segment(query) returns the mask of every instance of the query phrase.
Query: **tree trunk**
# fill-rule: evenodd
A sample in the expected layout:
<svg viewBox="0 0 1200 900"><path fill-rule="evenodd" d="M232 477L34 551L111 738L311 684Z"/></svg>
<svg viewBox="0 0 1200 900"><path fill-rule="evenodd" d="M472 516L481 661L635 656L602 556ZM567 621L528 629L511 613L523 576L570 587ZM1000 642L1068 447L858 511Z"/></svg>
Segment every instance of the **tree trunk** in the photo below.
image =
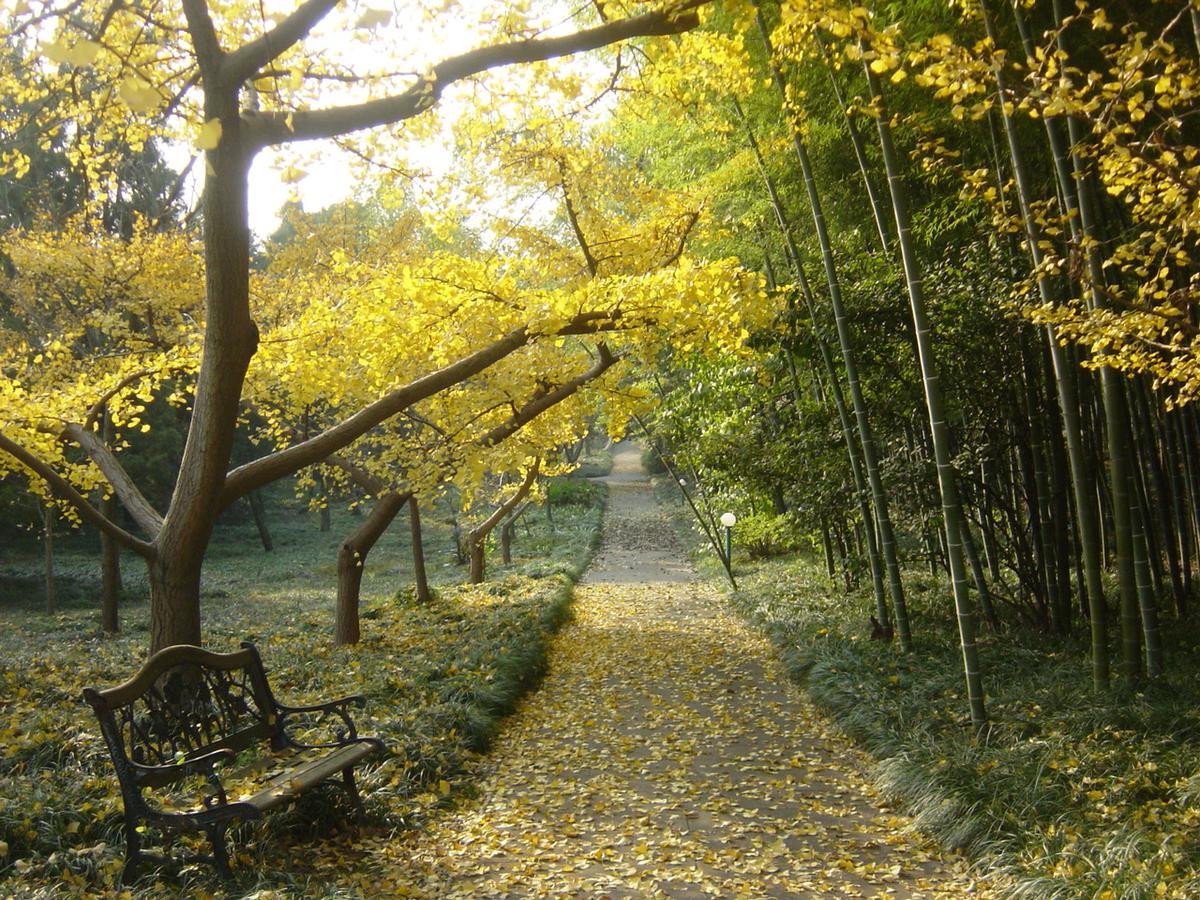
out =
<svg viewBox="0 0 1200 900"><path fill-rule="evenodd" d="M151 607L150 652L172 644L200 644L201 635L200 614L200 582L202 562L220 506L220 497L231 456L245 375L258 343L258 332L249 308L249 244L247 176L251 159L243 145L237 87L205 84L205 119L220 119L222 126L220 145L206 154L208 170L203 199L206 288L204 345L194 395L191 421L168 514L155 543L156 554L150 565Z"/></svg>
<svg viewBox="0 0 1200 900"><path fill-rule="evenodd" d="M428 582L423 545L423 535L418 498L414 494L409 501L412 555L414 574L414 582L418 601L423 604L429 604L432 600L432 593Z"/></svg>
<svg viewBox="0 0 1200 900"><path fill-rule="evenodd" d="M512 559L511 548L515 523L510 519L501 526L500 538L502 565L511 565Z"/></svg>
<svg viewBox="0 0 1200 900"><path fill-rule="evenodd" d="M471 531L468 535L469 580L471 584L479 584L484 582L486 575L486 536L477 536L475 532Z"/></svg>
<svg viewBox="0 0 1200 900"><path fill-rule="evenodd" d="M57 612L57 602L55 576L54 541L53 529L54 521L54 507L49 504L42 506L44 555L45 578L44 582L45 592L45 613L52 615Z"/></svg>
<svg viewBox="0 0 1200 900"><path fill-rule="evenodd" d="M265 515L264 503L260 491L252 491L247 496L248 502L256 528L258 532L264 551L273 552L273 542Z"/></svg>
<svg viewBox="0 0 1200 900"><path fill-rule="evenodd" d="M114 634L119 632L119 598L122 588L120 561L120 549L116 542L105 532L101 531L102 592L101 601L101 628L104 633ZM102 510L109 519L115 521L118 507L115 496L111 495L103 503Z"/></svg>
<svg viewBox="0 0 1200 900"><path fill-rule="evenodd" d="M867 485L854 435L854 431L831 352L818 324L815 299L793 238L789 221L772 178L767 170L754 132L735 98L733 106L746 131L748 141L753 153L783 238L786 252L804 297L811 322L811 330L820 352L838 414L855 488L855 492L863 522L869 523L874 515L868 500ZM887 632L892 632L891 620L884 591L884 566L873 529L868 536L868 558L878 619Z"/></svg>
<svg viewBox="0 0 1200 900"><path fill-rule="evenodd" d="M120 561L120 547L107 531L100 530L102 576L101 615L101 628L104 633L114 634L119 632L119 598L122 588ZM115 492L110 492L109 496L101 501L101 511L108 520L116 523L119 505ZM111 417L106 406L101 413L101 437L105 446L111 446L113 438L113 426Z"/></svg>
<svg viewBox="0 0 1200 900"><path fill-rule="evenodd" d="M1094 481L1091 477L1083 442L1075 380L1070 362L1052 327L1048 327L1046 339L1052 360L1075 501L1077 529L1089 607L1093 686L1098 691L1106 689L1109 682L1109 661L1107 639L1107 611L1101 581L1102 555L1102 536L1095 501ZM1013 122L1001 104L1001 113L1010 153L1029 253L1035 268L1041 263L1040 231L1033 217L1027 171ZM1074 186L1069 176L1060 134L1055 123L1047 119L1045 126L1055 164L1055 171L1066 209L1073 208ZM1028 60L1032 63L1032 50L1020 5L1014 3L1013 8ZM1047 278L1037 280L1042 302L1053 302L1053 294ZM996 37L984 0L980 2L986 28L994 42ZM995 69L998 87L1004 93L1005 87L1002 69ZM1078 228L1072 215L1072 230Z"/></svg>
<svg viewBox="0 0 1200 900"><path fill-rule="evenodd" d="M529 469L523 482L514 495L503 503L483 522L468 533L467 540L470 566L469 575L471 584L483 583L485 576L485 546L487 537L503 518L511 513L529 493L536 481L540 466L540 459Z"/></svg>
<svg viewBox="0 0 1200 900"><path fill-rule="evenodd" d="M877 527L879 549L886 567L896 629L902 651L912 650L912 640L894 533L889 511L889 502L881 476L875 439L870 423L861 386L832 245L807 148L799 132L789 121L789 129L795 154L800 165L819 246L841 351L868 483L870 487L875 521L864 519L864 528ZM782 73L771 58L772 48L764 18L758 9L756 20L773 78L782 103L786 104L786 86ZM786 106L782 112L787 116Z"/></svg>
<svg viewBox="0 0 1200 900"><path fill-rule="evenodd" d="M151 615L151 652L177 644L201 645L200 592L202 553L197 554L186 545L177 553L172 553L170 546L166 547L148 563Z"/></svg>
<svg viewBox="0 0 1200 900"><path fill-rule="evenodd" d="M335 643L342 645L358 643L360 636L360 620L361 582L367 556L390 524L409 499L409 495L392 492L379 497L371 511L361 524L344 540L339 549L337 564L338 574L338 587L336 605Z"/></svg>

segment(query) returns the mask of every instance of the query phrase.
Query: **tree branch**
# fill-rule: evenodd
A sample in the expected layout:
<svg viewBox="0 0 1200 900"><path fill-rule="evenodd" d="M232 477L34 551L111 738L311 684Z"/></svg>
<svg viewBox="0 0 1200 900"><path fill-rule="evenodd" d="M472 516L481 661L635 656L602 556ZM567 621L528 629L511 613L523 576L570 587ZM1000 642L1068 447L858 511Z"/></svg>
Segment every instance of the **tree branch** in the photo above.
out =
<svg viewBox="0 0 1200 900"><path fill-rule="evenodd" d="M0 450L6 452L47 483L54 495L59 497L76 509L84 520L106 533L117 542L148 560L153 558L156 552L153 545L140 539L121 528L96 509L65 479L53 470L53 468L33 454L0 433Z"/></svg>
<svg viewBox="0 0 1200 900"><path fill-rule="evenodd" d="M489 534L507 513L518 505L531 490L538 476L541 461L538 457L528 472L524 481L516 493L510 498L499 506L485 521L471 531L471 543L477 543Z"/></svg>
<svg viewBox="0 0 1200 900"><path fill-rule="evenodd" d="M221 65L221 80L228 86L238 86L300 41L338 4L339 0L306 0L291 13L270 30L226 56Z"/></svg>
<svg viewBox="0 0 1200 900"><path fill-rule="evenodd" d="M221 60L223 56L215 26L211 17L206 0L182 0L183 11L187 22L187 28L195 50L197 60L206 88L215 89L219 84Z"/></svg>
<svg viewBox="0 0 1200 900"><path fill-rule="evenodd" d="M229 473L218 502L222 509L250 491L318 462L348 445L371 429L410 406L462 381L486 369L528 343L533 337L522 327L512 331L491 345L417 379L370 404L338 424L300 443L244 464ZM608 313L590 312L579 315L553 334L562 336L587 334L614 326L615 320Z"/></svg>
<svg viewBox="0 0 1200 900"><path fill-rule="evenodd" d="M695 9L710 0L686 0L670 10L658 11L604 24L566 36L516 41L479 48L438 63L431 72L400 93L362 103L311 111L245 113L246 135L252 146L261 147L294 141L327 138L359 130L398 122L412 117L433 106L450 84L491 69L517 64L548 60L591 50L634 37L679 34L699 25Z"/></svg>
<svg viewBox="0 0 1200 900"><path fill-rule="evenodd" d="M581 387L597 378L623 358L613 354L603 342L599 347L598 358L594 365L585 372L549 391L539 392L507 420L489 431L476 442L483 447L490 447L503 441L546 410L577 392Z"/></svg>
<svg viewBox="0 0 1200 900"><path fill-rule="evenodd" d="M90 430L98 419L103 413L110 400L126 388L150 374L151 370L139 370L128 375L122 379L114 386L103 394L89 409L84 419L83 427Z"/></svg>
<svg viewBox="0 0 1200 900"><path fill-rule="evenodd" d="M581 226L567 187L565 175L565 166L560 160L559 164L560 170L560 181L562 189L565 208L569 222L582 252L589 275L593 278L597 277L598 263L592 252Z"/></svg>
<svg viewBox="0 0 1200 900"><path fill-rule="evenodd" d="M381 496L390 490L388 486L384 481L357 464L338 454L332 454L325 459L325 464L339 469L346 473L354 483L363 489L376 496Z"/></svg>
<svg viewBox="0 0 1200 900"><path fill-rule="evenodd" d="M163 518L153 507L128 474L115 455L96 432L72 422L63 428L62 435L69 438L79 445L107 478L118 499L142 531L151 539L157 538L163 524Z"/></svg>

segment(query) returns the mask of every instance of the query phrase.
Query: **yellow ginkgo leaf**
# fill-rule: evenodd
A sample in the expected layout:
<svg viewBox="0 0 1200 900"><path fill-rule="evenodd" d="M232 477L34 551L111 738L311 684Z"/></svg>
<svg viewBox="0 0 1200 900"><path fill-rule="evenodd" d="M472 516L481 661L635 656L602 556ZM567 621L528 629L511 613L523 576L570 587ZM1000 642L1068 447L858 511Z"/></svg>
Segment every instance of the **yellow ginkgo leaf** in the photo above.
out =
<svg viewBox="0 0 1200 900"><path fill-rule="evenodd" d="M290 165L281 172L281 179L286 183L296 183L304 179L308 173L304 170L294 165Z"/></svg>
<svg viewBox="0 0 1200 900"><path fill-rule="evenodd" d="M150 84L136 76L130 76L122 81L118 89L118 97L135 113L144 114L153 111L158 104L159 96Z"/></svg>
<svg viewBox="0 0 1200 900"><path fill-rule="evenodd" d="M51 43L42 44L42 54L51 61L59 64L67 62L70 51L60 38Z"/></svg>
<svg viewBox="0 0 1200 900"><path fill-rule="evenodd" d="M218 119L212 119L197 128L195 133L193 142L195 147L201 150L215 150L219 145L222 134L222 122Z"/></svg>
<svg viewBox="0 0 1200 900"><path fill-rule="evenodd" d="M89 66L94 62L102 48L99 43L89 40L81 40L66 52L66 61L77 67Z"/></svg>
<svg viewBox="0 0 1200 900"><path fill-rule="evenodd" d="M390 11L379 9L368 8L359 18L355 24L355 28L372 29L386 24L390 21L392 14Z"/></svg>

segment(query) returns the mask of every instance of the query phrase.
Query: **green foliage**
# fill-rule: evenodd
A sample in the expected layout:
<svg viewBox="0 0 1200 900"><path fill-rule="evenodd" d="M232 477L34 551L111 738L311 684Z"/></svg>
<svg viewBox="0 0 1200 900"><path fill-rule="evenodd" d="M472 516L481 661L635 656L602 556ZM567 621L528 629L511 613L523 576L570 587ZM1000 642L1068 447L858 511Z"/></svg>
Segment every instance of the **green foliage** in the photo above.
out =
<svg viewBox="0 0 1200 900"><path fill-rule="evenodd" d="M753 561L794 552L800 548L804 542L797 522L794 516L765 513L754 513L749 515L739 518L734 533L734 549L742 547Z"/></svg>
<svg viewBox="0 0 1200 900"><path fill-rule="evenodd" d="M652 475L656 475L665 474L668 470L659 453L655 450L653 446L647 445L641 450L641 464L644 470Z"/></svg>
<svg viewBox="0 0 1200 900"><path fill-rule="evenodd" d="M1197 837L1196 771L1200 769L1200 682L1190 637L1179 633L1178 670L1162 683L1135 694L1101 696L1081 693L1079 685L1088 683L1087 648L1076 642L1060 643L1024 634L991 636L984 640L993 723L986 735L976 739L962 713L963 684L947 588L914 577L908 580L910 607L920 626L920 642L915 653L900 657L891 645L867 640L867 596L845 596L809 559L771 560L742 575L742 591L733 599L744 614L767 631L793 676L801 680L809 695L878 759L877 780L886 794L899 798L920 827L947 846L961 848L1012 878L1014 896L1098 897L1193 896L1200 886L1200 841Z"/></svg>
<svg viewBox="0 0 1200 900"><path fill-rule="evenodd" d="M546 488L546 500L553 507L571 505L590 508L602 504L604 493L602 487L589 481L585 478L573 476L555 478L549 481Z"/></svg>

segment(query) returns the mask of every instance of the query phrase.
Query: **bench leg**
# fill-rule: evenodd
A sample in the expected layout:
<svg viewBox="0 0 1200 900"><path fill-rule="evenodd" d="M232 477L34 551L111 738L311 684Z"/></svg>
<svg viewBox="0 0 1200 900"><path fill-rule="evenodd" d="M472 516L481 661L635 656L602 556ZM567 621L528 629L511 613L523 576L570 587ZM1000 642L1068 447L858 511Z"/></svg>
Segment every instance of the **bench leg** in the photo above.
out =
<svg viewBox="0 0 1200 900"><path fill-rule="evenodd" d="M141 844L140 835L133 824L127 822L125 827L126 839L126 861L120 879L120 886L130 886L135 879L141 855Z"/></svg>
<svg viewBox="0 0 1200 900"><path fill-rule="evenodd" d="M208 833L213 852L214 865L218 873L223 878L230 880L233 876L229 863L229 858L225 842L225 832L228 824L223 822L211 825L208 829Z"/></svg>
<svg viewBox="0 0 1200 900"><path fill-rule="evenodd" d="M364 804L358 791L352 768L347 768L342 771L343 786L355 807L355 819L356 823L361 824L365 821L366 817Z"/></svg>

